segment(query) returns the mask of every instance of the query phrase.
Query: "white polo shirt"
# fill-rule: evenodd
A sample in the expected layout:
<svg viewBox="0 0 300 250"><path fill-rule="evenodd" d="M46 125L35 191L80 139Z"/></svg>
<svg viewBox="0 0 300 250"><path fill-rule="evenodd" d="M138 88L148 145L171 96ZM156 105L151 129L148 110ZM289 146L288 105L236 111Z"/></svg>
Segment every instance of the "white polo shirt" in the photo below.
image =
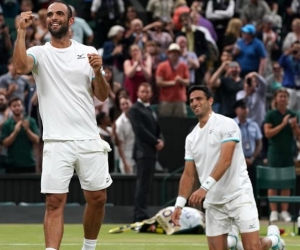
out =
<svg viewBox="0 0 300 250"><path fill-rule="evenodd" d="M253 188L249 178L246 164L241 143L240 129L234 120L218 114L212 113L212 114L205 126L201 129L198 123L190 134L186 137L185 154L185 161L194 161L196 166L200 183L203 183L211 173L215 166L219 158L220 154L221 144L230 141L237 141L232 161L230 166L221 178L208 192L206 196L206 202L213 204L223 204L235 198L247 190Z"/></svg>
<svg viewBox="0 0 300 250"><path fill-rule="evenodd" d="M35 46L28 49L26 53L34 58L34 65L32 72L36 82L40 113L43 124L43 140L77 140L98 139L99 135L96 122L93 101L92 79L94 76L94 72L88 61L87 53L98 53L96 49L90 46L83 45L71 39L71 46L66 48L60 49L53 47L49 42L42 46Z"/></svg>

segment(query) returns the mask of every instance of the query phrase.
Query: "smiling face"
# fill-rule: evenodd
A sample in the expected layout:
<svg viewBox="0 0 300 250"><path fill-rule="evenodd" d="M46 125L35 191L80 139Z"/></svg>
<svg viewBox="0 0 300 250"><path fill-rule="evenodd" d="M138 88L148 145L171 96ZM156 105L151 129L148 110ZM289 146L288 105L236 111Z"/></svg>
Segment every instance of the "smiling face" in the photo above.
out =
<svg viewBox="0 0 300 250"><path fill-rule="evenodd" d="M68 36L69 28L70 25L74 23L74 18L72 17L69 18L69 14L68 9L66 5L62 3L52 3L48 8L47 13L46 24L48 28L48 29L52 36L59 39L63 37Z"/></svg>
<svg viewBox="0 0 300 250"><path fill-rule="evenodd" d="M208 99L203 91L199 90L196 90L192 92L189 97L190 102L190 106L195 115L199 118L201 118L208 114L209 113L213 112L212 111L213 98L210 98Z"/></svg>

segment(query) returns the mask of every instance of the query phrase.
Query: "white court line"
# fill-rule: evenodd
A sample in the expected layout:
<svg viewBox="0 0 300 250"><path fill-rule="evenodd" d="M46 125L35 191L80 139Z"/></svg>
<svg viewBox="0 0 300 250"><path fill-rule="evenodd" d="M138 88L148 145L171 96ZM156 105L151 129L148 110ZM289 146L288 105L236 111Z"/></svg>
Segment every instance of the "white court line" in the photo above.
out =
<svg viewBox="0 0 300 250"><path fill-rule="evenodd" d="M145 243L98 243L99 246L142 246L149 246L149 244ZM44 246L44 244L39 244L31 243L33 244L27 243L0 243L0 246ZM179 243L172 243L174 244L168 243L151 243L151 245L158 246L170 246L175 245L186 246L187 244ZM83 244L81 243L65 243L60 245L64 246L80 246ZM207 244L200 243L198 244L188 244L189 246L207 246ZM293 247L296 246L300 246L300 244L290 244L286 245L289 246Z"/></svg>

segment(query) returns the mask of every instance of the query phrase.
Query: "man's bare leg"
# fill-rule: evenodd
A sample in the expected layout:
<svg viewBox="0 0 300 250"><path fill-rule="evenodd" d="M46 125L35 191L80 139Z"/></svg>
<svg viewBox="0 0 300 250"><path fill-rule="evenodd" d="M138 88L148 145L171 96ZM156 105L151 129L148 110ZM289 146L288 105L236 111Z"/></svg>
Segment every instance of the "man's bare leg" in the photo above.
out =
<svg viewBox="0 0 300 250"><path fill-rule="evenodd" d="M225 234L223 235L211 237L207 237L208 244L209 246L209 250L227 250L227 238L228 234Z"/></svg>
<svg viewBox="0 0 300 250"><path fill-rule="evenodd" d="M46 194L46 210L44 220L44 231L46 248L48 248L59 249L63 234L64 224L64 209L66 201L67 195L68 194Z"/></svg>
<svg viewBox="0 0 300 250"><path fill-rule="evenodd" d="M86 208L85 208L83 224L84 230L84 245L82 249L83 250L94 250L96 247L96 243L97 239L102 223L104 217L106 198L106 190L92 191L86 191L85 189L84 194L86 201Z"/></svg>

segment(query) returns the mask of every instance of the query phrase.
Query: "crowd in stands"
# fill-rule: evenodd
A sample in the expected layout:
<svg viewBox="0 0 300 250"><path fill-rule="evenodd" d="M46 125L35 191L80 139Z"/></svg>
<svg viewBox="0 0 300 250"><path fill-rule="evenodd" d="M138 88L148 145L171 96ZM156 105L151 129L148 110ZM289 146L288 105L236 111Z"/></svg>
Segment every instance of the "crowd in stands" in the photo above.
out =
<svg viewBox="0 0 300 250"><path fill-rule="evenodd" d="M188 117L187 86L204 83L214 91L214 111L235 119L240 126L243 139L243 147L251 178L255 182L251 168L259 159L263 159L265 164L274 163L274 156L281 157L285 161L275 160L282 166L292 164L298 153L297 144L298 136L293 127L298 126L300 115L300 9L299 0L206 0L199 1L177 0L149 0L145 7L146 12L141 15L129 1L117 0L102 1L98 0L89 0L77 4L77 10L72 6L75 22L69 29L70 38L82 43L96 47L103 58L105 77L111 88L109 97L104 103L94 98L95 109L100 136L110 144L114 149L110 156L110 172L135 173L134 162L130 153L133 147L134 137L127 115L131 105L137 101L137 90L140 84L147 82L152 86L153 95L151 103L159 117ZM52 39L46 25L46 21L48 0L0 0L0 124L3 134L3 126L14 114L8 104L12 97L18 97L23 103L26 116L34 118L41 133L42 127L38 112L34 78L30 75L22 76L16 75L11 59L11 55L20 12L30 10L34 12L35 22L27 31L26 41L27 47L44 44ZM28 154L34 153L37 162L34 171L39 172L41 168L41 157L42 139L37 143L31 140L32 148ZM5 155L10 155L10 145L5 149L4 144L0 154L1 163L5 162ZM272 129L279 127L276 134ZM6 139L2 133L2 142Z"/></svg>

